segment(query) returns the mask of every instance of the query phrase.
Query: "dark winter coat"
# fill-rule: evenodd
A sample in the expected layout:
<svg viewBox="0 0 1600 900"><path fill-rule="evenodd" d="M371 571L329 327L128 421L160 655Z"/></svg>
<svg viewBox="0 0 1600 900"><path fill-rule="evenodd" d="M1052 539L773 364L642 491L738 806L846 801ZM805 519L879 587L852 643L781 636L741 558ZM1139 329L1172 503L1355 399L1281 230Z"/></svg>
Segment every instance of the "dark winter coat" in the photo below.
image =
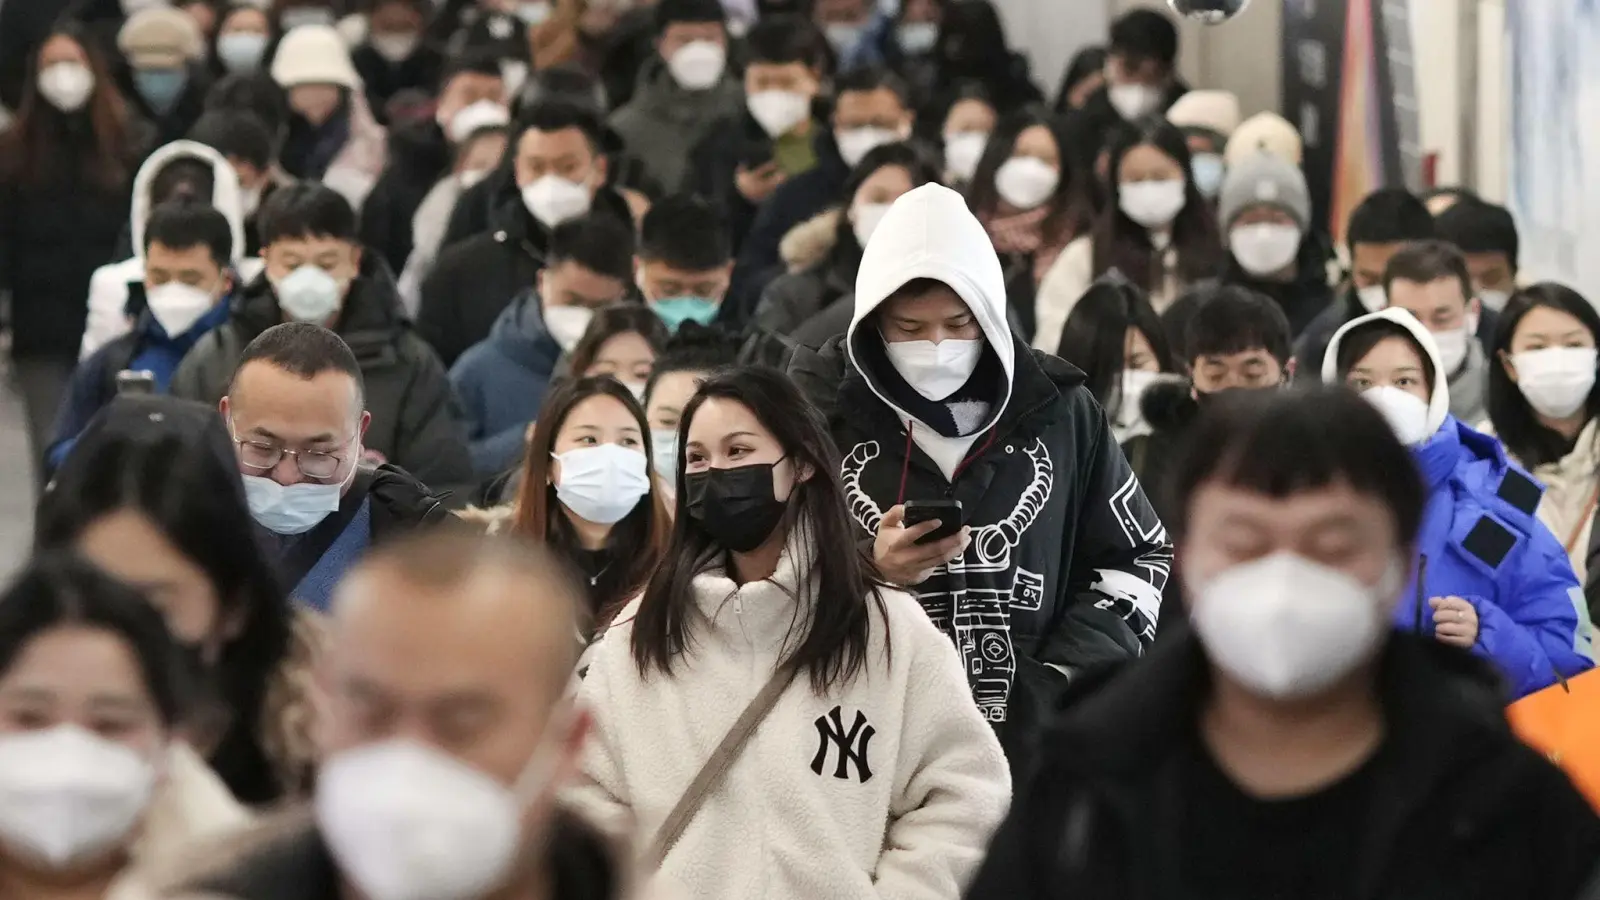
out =
<svg viewBox="0 0 1600 900"><path fill-rule="evenodd" d="M677 192L687 179L691 151L719 123L743 108L743 92L739 81L732 73L707 91L689 91L679 86L660 59L656 57L640 69L639 84L628 104L616 109L609 119L610 126L622 139L631 156L639 160L650 177L669 192Z"/></svg>
<svg viewBox="0 0 1600 900"><path fill-rule="evenodd" d="M1570 900L1600 860L1600 822L1563 774L1510 733L1491 676L1472 657L1434 642L1396 635L1384 652L1377 687L1387 726L1383 751L1372 763L1371 802L1362 827L1352 900L1504 900ZM1199 641L1188 634L1157 647L1147 659L1099 685L1055 719L1040 741L1040 768L1029 781L1017 783L1012 811L991 845L989 857L967 893L967 900L1042 900L1059 897L1091 897L1097 900L1179 900L1188 894L1180 866L1185 838L1182 808L1191 791L1183 762L1197 740L1197 721L1210 679Z"/></svg>
<svg viewBox="0 0 1600 900"><path fill-rule="evenodd" d="M423 284L416 324L417 333L432 346L447 367L452 365L466 349L488 337L494 322L514 297L535 287L535 275L543 267L550 233L529 214L514 179L505 173L499 185L491 230L444 248ZM614 191L603 187L595 195L591 213L608 214L631 226L632 220L626 201Z"/></svg>
<svg viewBox="0 0 1600 900"><path fill-rule="evenodd" d="M418 90L430 96L437 96L446 62L444 53L423 42L411 56L397 63L389 62L368 44L363 44L351 50L351 61L362 80L370 108L378 122L388 124L386 105L397 94L405 90Z"/></svg>
<svg viewBox="0 0 1600 900"><path fill-rule="evenodd" d="M205 98L212 84L212 79L205 67L192 63L188 67L189 79L173 108L166 112L159 112L149 105L133 86L130 73L123 71L119 88L133 110L152 126L155 146L161 146L185 137L205 110Z"/></svg>
<svg viewBox="0 0 1600 900"><path fill-rule="evenodd" d="M452 170L452 149L442 129L432 118L425 121L391 129L388 133L388 152L386 168L365 200L360 217L360 238L365 247L382 255L392 271L402 271L413 249L413 220L419 207L430 190Z"/></svg>
<svg viewBox="0 0 1600 900"><path fill-rule="evenodd" d="M685 188L720 207L724 213L737 253L756 220L758 207L747 200L737 189L736 174L739 167L757 165L773 158L774 142L746 110L715 124L691 152ZM819 137L829 132L825 121L814 119L810 126ZM773 240L782 240L780 234ZM831 134L826 140L831 144Z"/></svg>
<svg viewBox="0 0 1600 900"><path fill-rule="evenodd" d="M1200 409L1192 394L1192 385L1185 379L1174 377L1157 381L1147 388L1140 399L1141 416L1151 429L1148 433L1130 438L1122 445L1124 453L1142 485L1151 504L1162 521L1171 521L1177 513L1175 490L1172 484L1173 468L1190 427Z"/></svg>
<svg viewBox="0 0 1600 900"><path fill-rule="evenodd" d="M363 257L360 276L353 282L333 330L352 348L363 374L366 408L373 415L363 444L438 489L453 489L473 482L461 412L439 360L404 319L393 279L382 261L369 254ZM230 321L203 337L184 359L172 381L173 395L214 405L225 394L246 345L265 330L284 321L270 284L262 276L234 296Z"/></svg>
<svg viewBox="0 0 1600 900"><path fill-rule="evenodd" d="M1328 282L1327 253L1319 241L1313 237L1302 241L1296 260L1297 270L1294 278L1286 283L1258 278L1245 271L1230 254L1222 282L1244 287L1266 295L1279 305L1289 322L1291 337L1298 339L1313 321L1334 304L1334 290ZM1177 303L1194 302L1192 298L1181 298Z"/></svg>

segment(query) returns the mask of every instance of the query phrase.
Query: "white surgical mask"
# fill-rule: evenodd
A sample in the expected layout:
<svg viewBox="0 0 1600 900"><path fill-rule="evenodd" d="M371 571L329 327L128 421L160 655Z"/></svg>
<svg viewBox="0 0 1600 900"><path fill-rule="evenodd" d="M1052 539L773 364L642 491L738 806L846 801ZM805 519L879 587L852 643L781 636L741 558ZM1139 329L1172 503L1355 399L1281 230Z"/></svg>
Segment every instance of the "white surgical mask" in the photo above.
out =
<svg viewBox="0 0 1600 900"><path fill-rule="evenodd" d="M1388 630L1388 610L1400 585L1399 565L1392 566L1378 586L1367 585L1348 575L1289 552L1280 552L1226 569L1197 585L1191 619L1210 661L1251 691L1275 699L1304 698L1326 689L1376 654Z"/></svg>
<svg viewBox="0 0 1600 900"><path fill-rule="evenodd" d="M960 181L970 181L974 176L979 163L988 143L989 136L988 132L959 132L946 134L944 138L945 162L950 174Z"/></svg>
<svg viewBox="0 0 1600 900"><path fill-rule="evenodd" d="M797 92L778 90L767 90L751 94L747 100L747 110L770 138L777 138L788 133L810 116L811 99L807 95Z"/></svg>
<svg viewBox="0 0 1600 900"><path fill-rule="evenodd" d="M704 91L716 85L721 79L726 67L726 50L723 45L714 41L696 40L685 44L667 60L667 66L670 74L680 87L690 91Z"/></svg>
<svg viewBox="0 0 1600 900"><path fill-rule="evenodd" d="M678 430L674 429L652 429L651 434L653 463L656 474L661 478L669 490L676 490L677 472Z"/></svg>
<svg viewBox="0 0 1600 900"><path fill-rule="evenodd" d="M249 509L256 522L273 533L286 536L302 534L312 529L340 507L344 485L353 477L356 467L352 466L343 482L330 484L310 482L283 485L270 478L246 474L242 477Z"/></svg>
<svg viewBox="0 0 1600 900"><path fill-rule="evenodd" d="M10 852L57 871L103 855L124 843L148 807L156 780L155 766L129 748L72 724L42 730L15 732L0 736L0 840Z"/></svg>
<svg viewBox="0 0 1600 900"><path fill-rule="evenodd" d="M473 900L488 895L510 876L523 840L521 821L525 809L548 794L553 767L552 744L545 738L512 789L492 777L430 747L408 740L393 740L341 752L329 759L319 774L314 810L319 831L342 870L369 900Z"/></svg>
<svg viewBox="0 0 1600 900"><path fill-rule="evenodd" d="M996 173L995 182L996 191L1006 203L1020 210L1029 210L1037 208L1049 200L1059 185L1060 174L1058 169L1035 157L1029 156L1013 156L1000 166Z"/></svg>
<svg viewBox="0 0 1600 900"><path fill-rule="evenodd" d="M885 341L888 357L894 367L912 388L929 400L940 401L952 395L968 381L980 361L985 344L983 340L947 339L937 343L924 340L895 342Z"/></svg>
<svg viewBox="0 0 1600 900"><path fill-rule="evenodd" d="M864 248L891 207L890 203L858 203L851 210L852 229L860 245Z"/></svg>
<svg viewBox="0 0 1600 900"><path fill-rule="evenodd" d="M1121 429L1130 430L1140 426L1143 420L1141 401L1148 388L1162 377L1161 372L1127 369L1122 372L1119 387L1119 404L1114 424Z"/></svg>
<svg viewBox="0 0 1600 900"><path fill-rule="evenodd" d="M1509 292L1498 290L1483 290L1478 292L1478 296L1482 305L1494 312L1501 312L1509 301Z"/></svg>
<svg viewBox="0 0 1600 900"><path fill-rule="evenodd" d="M177 282L167 282L146 291L147 303L153 317L167 335L174 338L184 334L215 305L215 298L204 290Z"/></svg>
<svg viewBox="0 0 1600 900"><path fill-rule="evenodd" d="M509 113L504 105L490 99L481 99L458 110L448 121L447 134L452 144L460 145L481 129L503 126L509 123L510 118Z"/></svg>
<svg viewBox="0 0 1600 900"><path fill-rule="evenodd" d="M544 322L548 332L556 341L563 351L570 352L581 339L593 318L594 310L584 306L561 305L543 307Z"/></svg>
<svg viewBox="0 0 1600 900"><path fill-rule="evenodd" d="M1107 88L1108 99L1115 110L1123 119L1131 122L1155 111L1160 104L1163 96L1159 89L1139 83L1111 84Z"/></svg>
<svg viewBox="0 0 1600 900"><path fill-rule="evenodd" d="M1597 349L1593 348L1569 348L1563 347L1536 350L1513 354L1510 358L1517 375L1517 386L1532 407L1542 415L1553 418L1564 418L1572 415L1584 406L1596 380Z"/></svg>
<svg viewBox="0 0 1600 900"><path fill-rule="evenodd" d="M525 206L538 222L548 229L552 229L564 222L587 214L591 208L592 193L585 183L569 181L555 174L548 174L523 187L521 194Z"/></svg>
<svg viewBox="0 0 1600 900"><path fill-rule="evenodd" d="M841 156L847 165L853 168L871 151L878 147L893 143L902 139L901 133L888 129L869 126L836 131L835 139Z"/></svg>
<svg viewBox="0 0 1600 900"><path fill-rule="evenodd" d="M1225 176L1225 161L1219 153L1197 153L1192 156L1191 167L1197 191L1206 198L1213 199L1218 196Z"/></svg>
<svg viewBox="0 0 1600 900"><path fill-rule="evenodd" d="M1366 389L1361 396L1382 413L1399 440L1407 446L1418 445L1433 435L1428 426L1428 404L1414 395L1395 387L1386 385Z"/></svg>
<svg viewBox="0 0 1600 900"><path fill-rule="evenodd" d="M389 63L399 63L411 57L420 44L420 35L413 33L408 34L377 34L369 38L369 44L378 55Z"/></svg>
<svg viewBox="0 0 1600 900"><path fill-rule="evenodd" d="M1295 226L1278 223L1263 222L1236 226L1229 232L1229 249L1238 263L1247 273L1259 277L1271 275L1283 270L1295 260L1302 238L1300 230Z"/></svg>
<svg viewBox="0 0 1600 900"><path fill-rule="evenodd" d="M1357 298L1362 307L1369 313L1380 311L1387 306L1387 296L1383 285L1379 284L1361 288L1357 292Z"/></svg>
<svg viewBox="0 0 1600 900"><path fill-rule="evenodd" d="M319 324L323 323L338 311L344 288L336 278L320 267L307 263L297 268L284 277L272 283L280 308L294 321Z"/></svg>
<svg viewBox="0 0 1600 900"><path fill-rule="evenodd" d="M904 53L915 56L930 52L937 43L939 35L939 26L931 22L910 22L899 25L896 31L897 42Z"/></svg>
<svg viewBox="0 0 1600 900"><path fill-rule="evenodd" d="M1470 341L1475 340L1478 323L1477 316L1468 313L1462 327L1446 331L1436 332L1432 335L1439 353L1441 365L1446 378L1457 372L1466 360Z"/></svg>
<svg viewBox="0 0 1600 900"><path fill-rule="evenodd" d="M602 525L612 525L631 513L650 489L645 453L608 442L597 446L582 447L551 456L561 463L561 474L556 486L558 499L572 512L587 521Z"/></svg>
<svg viewBox="0 0 1600 900"><path fill-rule="evenodd" d="M1136 223L1148 229L1163 229L1171 224L1186 204L1185 181L1180 178L1157 181L1134 182L1122 185L1119 192L1119 209Z"/></svg>
<svg viewBox="0 0 1600 900"><path fill-rule="evenodd" d="M93 73L81 63L67 61L53 64L40 71L37 81L39 92L44 99L58 110L65 113L73 113L83 108L92 94L95 84Z"/></svg>
<svg viewBox="0 0 1600 900"><path fill-rule="evenodd" d="M854 48L861 40L865 32L865 26L853 23L829 23L824 29L826 38L836 53L845 54Z"/></svg>

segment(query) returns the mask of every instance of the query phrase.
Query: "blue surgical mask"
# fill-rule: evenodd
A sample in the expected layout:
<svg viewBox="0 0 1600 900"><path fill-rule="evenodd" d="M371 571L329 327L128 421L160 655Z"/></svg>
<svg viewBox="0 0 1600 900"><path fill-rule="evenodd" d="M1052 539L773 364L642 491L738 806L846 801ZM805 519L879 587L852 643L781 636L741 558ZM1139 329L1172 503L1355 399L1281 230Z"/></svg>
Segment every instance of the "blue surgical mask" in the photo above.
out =
<svg viewBox="0 0 1600 900"><path fill-rule="evenodd" d="M187 84L188 74L184 68L176 69L137 69L132 72L134 85L138 92L154 111L164 114L171 111L181 97Z"/></svg>
<svg viewBox="0 0 1600 900"><path fill-rule="evenodd" d="M676 332L685 321L693 321L703 325L709 324L716 316L719 306L717 302L706 298L690 296L681 296L662 299L651 304L652 309L671 331Z"/></svg>
<svg viewBox="0 0 1600 900"><path fill-rule="evenodd" d="M216 51L218 59L230 73L249 73L258 70L264 57L268 42L266 34L251 32L232 32L221 35L218 39Z"/></svg>
<svg viewBox="0 0 1600 900"><path fill-rule="evenodd" d="M1191 164L1195 187L1204 198L1211 199L1218 197L1225 175L1225 160L1220 154L1210 153L1197 153L1192 158Z"/></svg>
<svg viewBox="0 0 1600 900"><path fill-rule="evenodd" d="M329 484L305 482L291 485L283 485L267 477L248 475L242 475L248 506L253 518L262 526L279 535L299 535L311 530L339 508L345 482ZM356 471L352 465L351 476Z"/></svg>

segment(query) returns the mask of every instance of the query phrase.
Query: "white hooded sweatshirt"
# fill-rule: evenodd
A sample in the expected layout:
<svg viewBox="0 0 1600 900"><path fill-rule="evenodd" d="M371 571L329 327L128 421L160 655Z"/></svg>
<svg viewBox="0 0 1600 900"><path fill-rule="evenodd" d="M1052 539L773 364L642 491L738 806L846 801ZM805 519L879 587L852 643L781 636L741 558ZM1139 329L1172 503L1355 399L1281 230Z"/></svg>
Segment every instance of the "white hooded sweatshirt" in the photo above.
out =
<svg viewBox="0 0 1600 900"><path fill-rule="evenodd" d="M871 602L868 664L856 676L824 697L814 693L804 671L792 682L662 863L661 875L698 900L958 900L1010 804L1010 772L997 739L974 705L956 651L910 595L885 588L886 620ZM677 658L671 676L654 671L642 678L630 652L636 599L596 646L580 695L596 725L583 757L585 782L572 799L607 819L631 813L643 848L650 846L674 804L800 635L792 635L807 573L814 567L814 547L796 530L771 579L739 586L718 569L693 578L696 606L690 649Z"/></svg>
<svg viewBox="0 0 1600 900"><path fill-rule="evenodd" d="M1434 374L1426 422L1427 434L1435 434L1444 423L1450 412L1450 398L1447 378L1442 375L1444 371L1436 343L1427 328L1409 312L1401 308L1390 307L1354 319L1342 326L1329 341L1323 360L1322 380L1328 384L1338 384L1342 382L1338 372L1339 349L1345 337L1353 330L1375 321L1384 320L1397 324L1409 331L1427 355Z"/></svg>
<svg viewBox="0 0 1600 900"><path fill-rule="evenodd" d="M855 312L847 334L847 346L851 362L864 376L875 394L900 417L902 427L911 429L911 437L949 479L979 437L999 419L1010 399L1015 363L1014 338L1007 319L1007 296L1003 271L990 238L958 192L931 182L896 199L865 247L856 282ZM884 341L873 325L861 326L891 295L915 279L930 279L946 284L956 292L972 312L990 349L997 355L1005 377L999 398L986 412L984 426L960 437L944 437L893 402L859 355L863 341Z"/></svg>
<svg viewBox="0 0 1600 900"><path fill-rule="evenodd" d="M88 299L88 315L80 349L80 359L86 358L106 344L127 333L133 324L125 313L130 283L143 282L145 275L145 229L153 207L153 182L165 166L180 159L195 159L211 167L213 178L211 205L227 217L232 235L233 249L231 261L241 281L248 281L260 273L263 266L259 259L245 259L246 248L244 196L235 171L225 157L209 146L188 140L178 140L158 148L140 167L132 186L130 229L134 255L128 259L102 266L91 275Z"/></svg>

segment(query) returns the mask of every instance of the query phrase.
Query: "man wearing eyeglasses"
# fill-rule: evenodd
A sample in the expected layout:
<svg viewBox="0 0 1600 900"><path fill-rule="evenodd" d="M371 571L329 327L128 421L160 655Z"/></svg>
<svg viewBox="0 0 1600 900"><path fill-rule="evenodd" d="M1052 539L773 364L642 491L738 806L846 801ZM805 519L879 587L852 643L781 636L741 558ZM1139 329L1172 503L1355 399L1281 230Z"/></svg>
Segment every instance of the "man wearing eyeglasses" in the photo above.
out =
<svg viewBox="0 0 1600 900"><path fill-rule="evenodd" d="M267 329L247 346L219 408L230 428L250 510L278 559L280 574L296 600L316 610L325 610L333 587L379 537L448 518L440 497L403 470L388 464L363 466L363 439L372 416L365 409L362 377L357 359L342 339L325 328L307 323L288 323Z"/></svg>

